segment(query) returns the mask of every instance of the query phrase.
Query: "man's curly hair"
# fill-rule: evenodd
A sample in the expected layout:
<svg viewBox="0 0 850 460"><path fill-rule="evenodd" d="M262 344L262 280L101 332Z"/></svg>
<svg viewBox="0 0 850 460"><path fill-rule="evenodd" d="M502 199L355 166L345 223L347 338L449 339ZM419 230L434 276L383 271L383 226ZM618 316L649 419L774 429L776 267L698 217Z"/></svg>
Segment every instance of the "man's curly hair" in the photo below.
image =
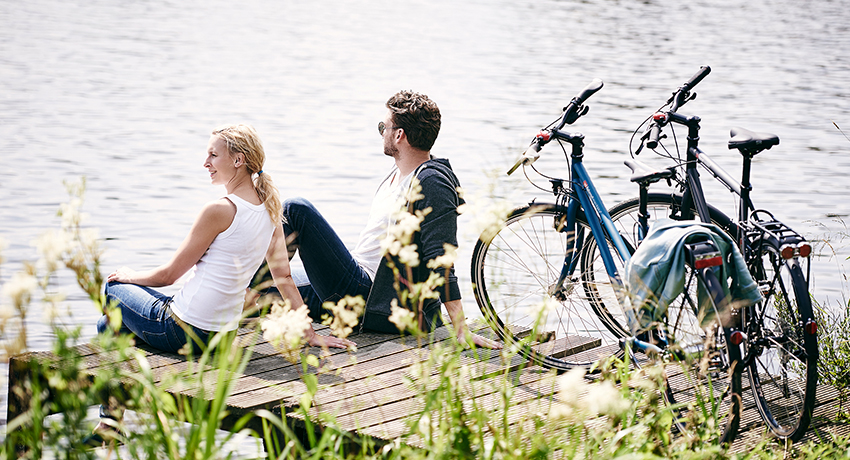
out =
<svg viewBox="0 0 850 460"><path fill-rule="evenodd" d="M394 125L403 129L411 146L424 151L430 151L438 135L441 124L441 117L439 109L436 104L425 95L408 90L404 90L395 94L387 101L386 106L392 113L392 120Z"/></svg>

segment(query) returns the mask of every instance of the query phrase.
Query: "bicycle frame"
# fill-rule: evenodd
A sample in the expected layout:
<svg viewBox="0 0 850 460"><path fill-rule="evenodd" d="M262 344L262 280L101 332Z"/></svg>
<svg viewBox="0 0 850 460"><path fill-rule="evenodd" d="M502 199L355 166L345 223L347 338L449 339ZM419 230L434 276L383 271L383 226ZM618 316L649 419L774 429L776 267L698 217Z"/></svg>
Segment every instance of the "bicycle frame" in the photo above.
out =
<svg viewBox="0 0 850 460"><path fill-rule="evenodd" d="M575 235L575 238L569 238L565 260L560 276L550 294L558 292L575 269L578 261L577 247L582 248L584 234L577 234L576 219L580 207L584 210L587 221L598 247L609 278L619 287L623 287L623 283L606 240L606 234L625 263L631 255L621 235L616 230L613 222L582 162L583 156L584 136L578 133L574 134L553 130L552 135L557 139L567 141L571 146L571 178L572 194L558 189L560 181L554 181L555 195L566 196L568 212L566 232L570 235Z"/></svg>
<svg viewBox="0 0 850 460"><path fill-rule="evenodd" d="M740 196L738 222L733 224L733 231L739 248L746 259L746 245L743 240L745 236L741 230L741 224L748 222L748 214L754 207L749 195L751 188L749 183L750 167L750 160L745 157L744 164L743 179L747 184L739 183L698 147L700 123L701 119L695 116L684 116L674 112L666 114L669 121L688 127L686 168L685 172L687 184L682 197L682 218L687 219L694 219L691 209L696 209L701 221L705 223L710 223L708 207L701 184L697 164L701 164L721 183L729 190Z"/></svg>

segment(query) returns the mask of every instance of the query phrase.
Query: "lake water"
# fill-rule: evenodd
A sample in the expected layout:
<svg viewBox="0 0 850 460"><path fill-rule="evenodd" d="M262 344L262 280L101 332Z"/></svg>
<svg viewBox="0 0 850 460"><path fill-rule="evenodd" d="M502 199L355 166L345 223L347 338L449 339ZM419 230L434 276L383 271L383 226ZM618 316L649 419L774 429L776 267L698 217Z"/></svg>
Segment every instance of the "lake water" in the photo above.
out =
<svg viewBox="0 0 850 460"><path fill-rule="evenodd" d="M0 275L4 282L27 260L37 259L31 241L44 230L60 225L55 210L67 199L62 182L87 177L86 221L106 238L105 272L124 265L143 270L165 262L181 242L201 205L224 194L224 188L209 185L202 163L210 129L226 122L249 122L259 130L269 158L264 169L276 182L284 197L302 195L315 203L347 243L353 245L365 220L376 185L393 163L382 154L376 123L384 116L386 98L402 88L427 93L441 108L444 125L432 153L450 159L473 207L491 204L487 191L518 204L536 195L523 178L506 179L503 173L540 127L548 124L575 93L596 77L606 86L588 102L590 113L572 128L586 134L586 165L607 204L636 195L625 165L631 132L703 64L714 70L697 88L698 97L681 111L703 117L702 148L737 177L741 158L724 146L731 126L779 134L781 145L755 158L754 201L814 241L830 235L814 265L813 290L817 300L837 306L845 297L845 260L850 253L843 235L849 210L850 141L834 124L850 133L850 1L802 2L789 0L680 2L615 0L556 1L454 0L309 2L277 1L140 2L31 0L0 3L0 236L8 242ZM93 335L98 312L86 301L67 272L58 274L55 285L68 294L66 323L82 325L85 338ZM469 285L469 257L477 235L472 216L461 218L459 275L464 283L467 315L478 314ZM28 317L29 348L46 349L53 339L36 304ZM563 157L553 150L538 164L549 173L567 175ZM731 194L713 184L707 188L709 200L733 214ZM644 154L643 161L665 163Z"/></svg>

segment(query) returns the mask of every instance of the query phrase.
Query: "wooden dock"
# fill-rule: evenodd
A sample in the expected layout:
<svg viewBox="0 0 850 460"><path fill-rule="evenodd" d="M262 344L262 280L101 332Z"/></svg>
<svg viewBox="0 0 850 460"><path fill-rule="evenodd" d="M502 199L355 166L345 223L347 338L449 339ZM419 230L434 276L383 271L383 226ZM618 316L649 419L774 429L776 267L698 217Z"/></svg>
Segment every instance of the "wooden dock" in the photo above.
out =
<svg viewBox="0 0 850 460"><path fill-rule="evenodd" d="M310 414L326 413L333 416L338 427L362 437L372 438L379 443L397 438L407 432L407 418L422 412L422 403L406 380L413 366L428 359L433 345L450 339L450 333L444 326L420 343L412 337L364 332L350 337L357 345L357 352L337 350L322 358L322 371L317 374L320 387L314 399ZM243 415L262 409L285 415L295 429L304 425L297 410L300 395L307 389L301 377L301 364L293 364L281 357L271 345L260 338L247 366L236 382L227 403L229 413L221 427L229 431ZM472 364L470 379L477 382L474 402L478 408L494 409L500 406L497 390L508 377L514 388L510 420L523 420L522 415L531 411L547 413L557 391L554 372L530 365L519 356L506 363L498 352L487 350L467 350L462 352L461 363ZM818 391L814 420L807 436L808 440L822 439L828 433L849 434L850 426L835 423L838 393L823 385ZM34 360L50 362L55 356L47 352L32 352L11 358L9 378L8 422L27 409L27 404L11 390L31 377L28 363ZM740 433L731 449L741 451L763 439L766 431L745 384L744 409ZM156 379L185 370L189 364L184 356L160 352L141 344L137 347L143 352ZM86 373L93 376L99 368L115 361L116 357L87 344L78 346ZM189 396L198 392L183 388L173 392ZM261 433L257 418L248 426ZM576 352L589 353L581 343ZM310 349L309 353L320 354L322 350ZM247 335L251 332L244 328L239 334ZM132 361L119 364L133 367ZM416 439L407 439L408 443L417 444Z"/></svg>

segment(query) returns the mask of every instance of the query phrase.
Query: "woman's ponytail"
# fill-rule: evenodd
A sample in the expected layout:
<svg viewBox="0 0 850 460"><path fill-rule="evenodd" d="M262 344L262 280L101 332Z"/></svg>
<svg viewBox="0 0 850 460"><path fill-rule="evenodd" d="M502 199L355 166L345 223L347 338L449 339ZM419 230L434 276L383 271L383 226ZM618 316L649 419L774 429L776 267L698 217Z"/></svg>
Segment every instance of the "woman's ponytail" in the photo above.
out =
<svg viewBox="0 0 850 460"><path fill-rule="evenodd" d="M260 170L254 180L254 185L260 199L264 202L266 209L270 216L273 223L277 224L281 222L282 206L278 191L269 175L261 170Z"/></svg>

